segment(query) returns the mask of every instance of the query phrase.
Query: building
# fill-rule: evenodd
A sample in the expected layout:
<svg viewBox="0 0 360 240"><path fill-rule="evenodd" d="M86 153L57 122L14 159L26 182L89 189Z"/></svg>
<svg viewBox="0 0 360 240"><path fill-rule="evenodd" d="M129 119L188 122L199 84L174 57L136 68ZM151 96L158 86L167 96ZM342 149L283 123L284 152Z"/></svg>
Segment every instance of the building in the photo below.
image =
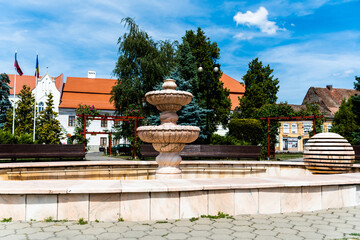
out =
<svg viewBox="0 0 360 240"><path fill-rule="evenodd" d="M299 111L302 107L305 108L306 104L315 103L320 106L320 111L324 113L325 121L322 127L322 132L329 132L331 128L335 113L339 110L340 105L343 100L360 93L360 91L349 89L345 89L333 88L332 85L328 85L324 88L316 87L310 87L307 92L303 100L302 105L291 105L294 110ZM313 123L311 120L306 121L281 121L281 126L279 130L279 142L276 146L276 151L285 152L302 152L305 144L310 137L308 132L312 131Z"/></svg>
<svg viewBox="0 0 360 240"><path fill-rule="evenodd" d="M59 121L66 131L66 134L74 135L76 115L75 111L79 104L92 106L101 111L101 114L105 114L114 115L115 109L113 105L110 101L112 87L118 82L114 79L107 79L97 78L93 71L89 71L88 78L74 77L67 77L66 81L63 85L60 98L59 113ZM86 137L90 138L88 145L90 151L99 151L99 146L108 146L108 134L98 134L96 135L89 135ZM109 121L92 121L86 130L93 132L94 131L100 132L109 131L113 128L113 123ZM113 140L113 145L117 144L117 140Z"/></svg>
<svg viewBox="0 0 360 240"><path fill-rule="evenodd" d="M37 108L37 112L41 111L47 106L45 105L48 95L52 92L53 96L55 111L58 112L58 108L60 99L60 92L63 81L63 73L57 77L53 78L47 73L43 76L39 76L38 83L36 86L36 77L32 76L22 75L23 76L16 75L16 86L14 86L15 80L15 75L12 74L8 75L10 80L9 86L11 87L10 92L9 100L14 104L14 92L15 90L15 103L18 99L18 96L24 84L25 85L29 86L32 93L36 96Z"/></svg>

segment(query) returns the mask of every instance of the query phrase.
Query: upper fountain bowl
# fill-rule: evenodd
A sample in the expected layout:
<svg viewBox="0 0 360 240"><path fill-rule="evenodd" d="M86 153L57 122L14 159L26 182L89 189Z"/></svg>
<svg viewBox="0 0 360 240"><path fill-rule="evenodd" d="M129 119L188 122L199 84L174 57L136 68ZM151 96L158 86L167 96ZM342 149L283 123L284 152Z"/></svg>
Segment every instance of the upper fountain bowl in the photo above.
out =
<svg viewBox="0 0 360 240"><path fill-rule="evenodd" d="M171 79L168 79L164 80L163 86L162 84L163 90L152 91L147 93L146 94L145 96L147 103L148 101L151 105L155 105L159 111L178 111L184 106L190 103L192 99L193 95L190 93L185 91L181 91L175 90L177 86L176 85L175 80Z"/></svg>

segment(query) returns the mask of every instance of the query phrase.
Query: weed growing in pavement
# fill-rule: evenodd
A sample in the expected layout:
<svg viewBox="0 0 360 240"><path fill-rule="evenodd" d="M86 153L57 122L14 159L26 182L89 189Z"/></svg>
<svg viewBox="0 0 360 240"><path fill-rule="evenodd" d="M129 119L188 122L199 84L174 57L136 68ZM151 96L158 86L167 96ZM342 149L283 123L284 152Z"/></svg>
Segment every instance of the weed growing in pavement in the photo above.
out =
<svg viewBox="0 0 360 240"><path fill-rule="evenodd" d="M68 220L67 219L61 220L54 220L51 216L43 220L46 222L68 222Z"/></svg>
<svg viewBox="0 0 360 240"><path fill-rule="evenodd" d="M118 222L123 222L125 220L122 218L118 218Z"/></svg>
<svg viewBox="0 0 360 240"><path fill-rule="evenodd" d="M218 219L223 218L230 219L234 219L234 217L219 211L217 215L201 215L201 218Z"/></svg>
<svg viewBox="0 0 360 240"><path fill-rule="evenodd" d="M194 217L192 218L188 219L192 222L199 220L199 217Z"/></svg>
<svg viewBox="0 0 360 240"><path fill-rule="evenodd" d="M158 221L155 223L168 223L168 221Z"/></svg>
<svg viewBox="0 0 360 240"><path fill-rule="evenodd" d="M83 217L82 219L81 217L78 221L78 224L83 225L88 224L88 221L84 221Z"/></svg>
<svg viewBox="0 0 360 240"><path fill-rule="evenodd" d="M0 221L3 222L11 222L12 221L12 217L8 218L4 218Z"/></svg>

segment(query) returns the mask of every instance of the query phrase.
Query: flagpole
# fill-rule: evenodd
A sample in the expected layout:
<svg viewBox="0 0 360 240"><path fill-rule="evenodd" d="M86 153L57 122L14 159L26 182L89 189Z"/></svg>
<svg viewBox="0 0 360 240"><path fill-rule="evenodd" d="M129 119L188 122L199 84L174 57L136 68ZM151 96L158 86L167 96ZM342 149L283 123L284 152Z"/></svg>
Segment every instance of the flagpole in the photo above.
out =
<svg viewBox="0 0 360 240"><path fill-rule="evenodd" d="M36 106L37 92L38 75L38 52L37 55L36 69L35 74L36 78L35 85L35 98L34 102L35 100L34 107L34 115L33 132L33 142L35 142L35 137L36 121L36 108L37 110Z"/></svg>
<svg viewBox="0 0 360 240"><path fill-rule="evenodd" d="M16 104L15 100L16 88L16 76L17 70L15 70L14 85L13 101L14 105L13 103L13 113L12 128L12 133L14 136L15 118L15 108ZM17 53L17 50L15 50L15 53Z"/></svg>

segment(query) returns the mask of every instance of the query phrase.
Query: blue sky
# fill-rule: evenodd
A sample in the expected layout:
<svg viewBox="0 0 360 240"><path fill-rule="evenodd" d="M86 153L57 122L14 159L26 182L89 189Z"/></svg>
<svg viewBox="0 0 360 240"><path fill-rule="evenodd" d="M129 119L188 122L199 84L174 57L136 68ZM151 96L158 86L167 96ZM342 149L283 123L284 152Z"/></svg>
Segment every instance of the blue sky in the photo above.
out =
<svg viewBox="0 0 360 240"><path fill-rule="evenodd" d="M354 75L360 76L360 0L316 0L292 1L288 0L258 1L154 0L90 0L86 1L70 0L57 1L53 0L0 0L1 11L0 18L0 72L13 74L14 52L17 48L19 63L25 75L33 75L35 70L36 53L39 52L40 74L47 72L52 76L59 76L62 72L65 76L86 77L88 70L95 70L98 77L113 78L112 73L118 54L117 40L126 30L120 22L123 17L132 17L140 27L156 40L180 40L186 30L202 28L210 39L217 42L221 50L220 64L224 73L240 81L247 70L249 61L257 57L264 63L274 69L274 76L280 80L279 101L294 104L300 104L310 86L323 87L331 84L336 88L353 88Z"/></svg>

